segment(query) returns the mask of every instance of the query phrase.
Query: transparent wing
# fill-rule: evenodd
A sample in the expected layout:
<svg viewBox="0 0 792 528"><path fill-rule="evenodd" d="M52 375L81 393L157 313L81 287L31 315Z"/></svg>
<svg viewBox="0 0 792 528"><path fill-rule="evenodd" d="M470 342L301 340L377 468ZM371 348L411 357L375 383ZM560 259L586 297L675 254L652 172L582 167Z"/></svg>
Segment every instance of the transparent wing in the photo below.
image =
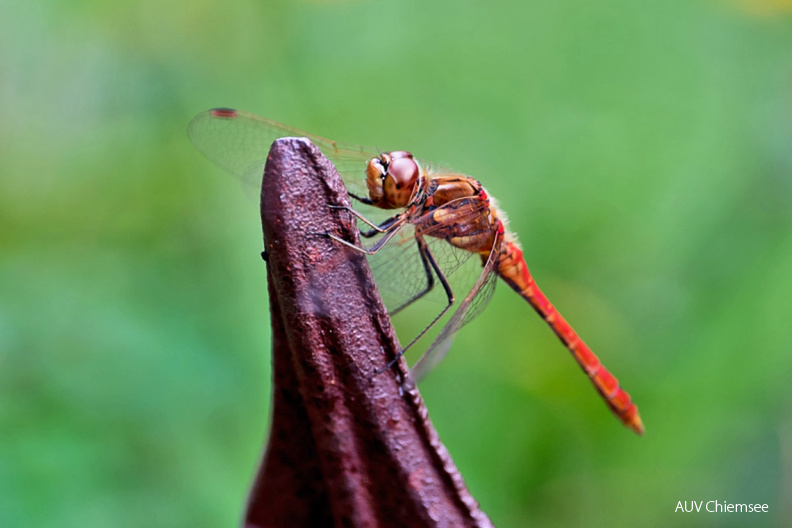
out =
<svg viewBox="0 0 792 528"><path fill-rule="evenodd" d="M217 165L246 183L259 187L270 146L276 139L284 137L305 137L311 140L335 165L351 193L367 195L365 183L365 170L368 159L377 155L376 149L350 144L345 144L326 139L251 113L230 109L218 108L199 113L190 123L187 131L189 137L200 152Z"/></svg>
<svg viewBox="0 0 792 528"><path fill-rule="evenodd" d="M447 322L414 368L414 374L422 376L445 356L456 333L483 311L493 295L497 277L494 272L503 236L494 232L494 245L489 257L483 259L471 252L455 247L445 240L443 229L450 225L463 226L474 231L477 227L488 230L493 228L486 218L486 205L477 199L465 198L447 204L410 221L415 225L408 225L401 228L398 234L375 255L371 256L369 260L381 296L392 315L408 305L424 305L431 315L438 315L448 304L448 298L437 274L418 249L416 230L420 233L437 265L456 297L457 309L451 316L439 320Z"/></svg>
<svg viewBox="0 0 792 528"><path fill-rule="evenodd" d="M504 235L498 233L490 253L476 282L462 301L456 311L427 350L412 368L413 377L418 380L424 376L438 363L445 357L457 332L465 325L477 317L486 307L491 299L494 292L497 278L495 271Z"/></svg>
<svg viewBox="0 0 792 528"><path fill-rule="evenodd" d="M415 239L415 229L413 225L406 225L400 229L399 233L377 253L369 257L369 263L383 301L390 314L395 314L414 302L431 303L438 312L447 302L447 298L435 272L421 254ZM425 237L428 247L446 278L451 282L453 289L468 287L474 282L475 276L471 278L470 267L465 265L473 254L454 247L444 240L436 238ZM473 266L476 276L479 267Z"/></svg>
<svg viewBox="0 0 792 528"><path fill-rule="evenodd" d="M473 253L453 246L444 239L442 230L448 227L448 223L468 225L476 225L486 211L486 206L476 199L463 199L450 202L423 215L412 219L376 254L368 259L382 297L390 313L394 314L412 302L419 299L438 302L441 307L447 305L447 296L436 273L425 256L420 253L415 236L418 229L432 256L458 298L471 288L479 274L481 264L477 262L470 266L465 266ZM366 245L376 244L378 236ZM436 218L441 218L444 222L438 222Z"/></svg>

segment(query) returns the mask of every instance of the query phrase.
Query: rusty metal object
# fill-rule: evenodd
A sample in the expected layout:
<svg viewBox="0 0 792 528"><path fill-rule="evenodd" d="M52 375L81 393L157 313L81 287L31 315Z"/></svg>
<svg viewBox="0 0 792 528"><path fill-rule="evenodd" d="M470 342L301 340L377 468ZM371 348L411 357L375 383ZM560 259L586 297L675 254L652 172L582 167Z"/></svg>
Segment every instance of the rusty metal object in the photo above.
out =
<svg viewBox="0 0 792 528"><path fill-rule="evenodd" d="M358 243L358 231L348 212L331 209L329 205L349 205L347 194L333 165L306 139L287 138L276 141L271 148L262 184L261 213L265 244L273 333L274 411L268 447L249 501L244 525L249 528L290 526L475 527L493 526L469 492L428 418L428 414L403 360L389 371L379 374L400 349L364 257L321 235L328 232Z"/></svg>

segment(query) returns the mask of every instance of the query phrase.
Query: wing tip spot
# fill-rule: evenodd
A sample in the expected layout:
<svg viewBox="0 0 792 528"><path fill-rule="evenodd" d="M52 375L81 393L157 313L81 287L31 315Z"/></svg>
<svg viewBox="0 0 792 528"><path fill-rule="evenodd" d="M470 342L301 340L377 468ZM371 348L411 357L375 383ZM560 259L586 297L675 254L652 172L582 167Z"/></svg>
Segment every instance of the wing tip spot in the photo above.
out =
<svg viewBox="0 0 792 528"><path fill-rule="evenodd" d="M210 115L215 118L226 119L230 119L238 117L238 113L235 109L223 107L215 108L210 111Z"/></svg>

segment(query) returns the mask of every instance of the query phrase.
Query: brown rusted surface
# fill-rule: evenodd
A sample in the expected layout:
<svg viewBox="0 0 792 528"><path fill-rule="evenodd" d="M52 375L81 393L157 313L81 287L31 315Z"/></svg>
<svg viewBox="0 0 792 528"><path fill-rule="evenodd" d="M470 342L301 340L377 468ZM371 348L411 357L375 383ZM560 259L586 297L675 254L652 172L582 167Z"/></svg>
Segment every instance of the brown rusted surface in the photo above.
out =
<svg viewBox="0 0 792 528"><path fill-rule="evenodd" d="M428 419L426 410L402 360L388 372L377 375L400 348L378 295L365 258L320 234L332 233L358 243L357 229L347 212L330 209L330 204L348 204L348 196L333 166L308 140L287 137L273 143L263 180L261 205L273 330L274 410L268 447L249 502L244 525L248 527L311 526L412 526L492 526L471 495Z"/></svg>

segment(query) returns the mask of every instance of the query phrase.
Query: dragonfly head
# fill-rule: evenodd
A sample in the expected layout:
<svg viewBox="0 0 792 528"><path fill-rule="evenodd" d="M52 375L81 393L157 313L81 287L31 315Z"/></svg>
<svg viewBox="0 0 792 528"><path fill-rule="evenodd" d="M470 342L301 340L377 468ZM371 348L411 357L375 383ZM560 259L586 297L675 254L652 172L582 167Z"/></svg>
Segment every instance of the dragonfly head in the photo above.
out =
<svg viewBox="0 0 792 528"><path fill-rule="evenodd" d="M367 184L370 198L375 206L385 209L403 208L410 204L417 191L420 173L420 167L409 151L391 151L369 160L367 168Z"/></svg>

